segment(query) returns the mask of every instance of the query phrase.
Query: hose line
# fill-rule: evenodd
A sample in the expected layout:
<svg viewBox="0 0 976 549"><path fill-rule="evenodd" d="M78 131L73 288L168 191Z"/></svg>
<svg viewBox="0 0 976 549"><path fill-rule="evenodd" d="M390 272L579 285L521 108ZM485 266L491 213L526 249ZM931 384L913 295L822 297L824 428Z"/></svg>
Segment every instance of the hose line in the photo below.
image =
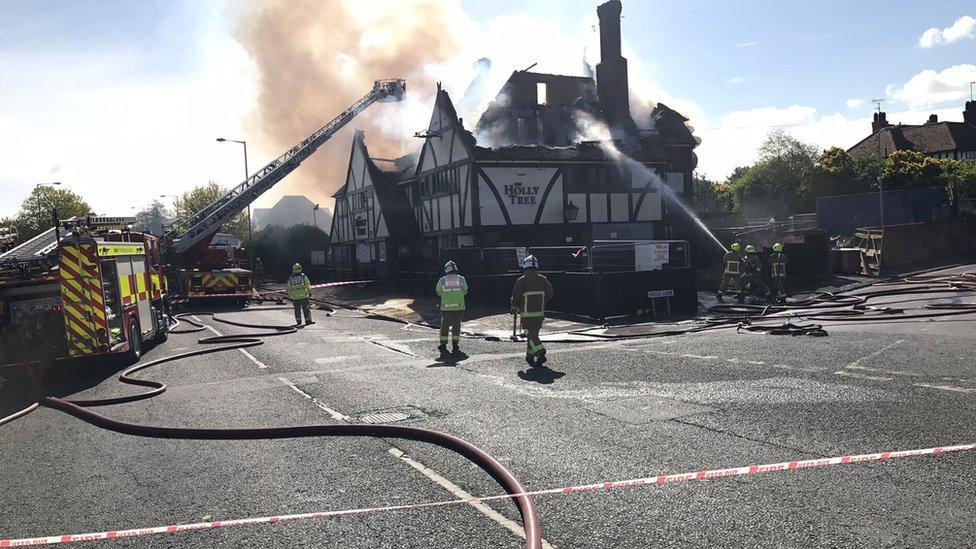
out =
<svg viewBox="0 0 976 549"><path fill-rule="evenodd" d="M534 502L518 479L503 465L484 451L459 437L432 430L413 427L377 424L342 424L232 429L165 427L143 425L119 421L92 411L87 408L138 401L154 397L166 391L167 387L163 382L133 377L136 373L152 367L190 357L252 347L264 344L262 338L296 333L296 326L284 326L251 324L227 320L208 312L213 321L230 325L267 331L235 335L222 335L200 338L198 343L223 345L182 353L138 364L123 371L118 378L123 383L150 388L146 392L111 398L80 400L64 399L47 395L35 380L36 404L1 421L10 422L41 406L56 409L92 425L117 433L150 438L192 440L257 440L323 437L363 437L404 439L436 445L461 455L487 473L510 495L522 518L527 549L542 549L541 527ZM192 328L169 331L176 334L195 333L207 329L206 324L189 319L190 313L176 314L177 324L181 321L190 324Z"/></svg>

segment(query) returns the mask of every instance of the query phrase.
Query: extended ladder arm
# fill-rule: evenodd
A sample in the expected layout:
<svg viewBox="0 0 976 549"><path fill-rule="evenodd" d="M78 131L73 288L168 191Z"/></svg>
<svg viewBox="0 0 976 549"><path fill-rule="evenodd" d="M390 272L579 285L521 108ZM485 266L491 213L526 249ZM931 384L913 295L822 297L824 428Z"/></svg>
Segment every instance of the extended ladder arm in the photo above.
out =
<svg viewBox="0 0 976 549"><path fill-rule="evenodd" d="M167 236L173 241L173 250L179 254L201 245L205 246L219 229L266 191L284 178L356 116L377 101L400 101L407 87L403 79L377 80L372 90L327 124L252 175L225 194L195 214L186 221L189 226L181 235L174 231Z"/></svg>

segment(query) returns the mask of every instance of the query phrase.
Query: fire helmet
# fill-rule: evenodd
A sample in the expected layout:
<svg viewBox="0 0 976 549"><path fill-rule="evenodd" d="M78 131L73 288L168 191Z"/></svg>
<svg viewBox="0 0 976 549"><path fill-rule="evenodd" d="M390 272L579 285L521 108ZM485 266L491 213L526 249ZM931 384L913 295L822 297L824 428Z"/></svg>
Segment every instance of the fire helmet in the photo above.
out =
<svg viewBox="0 0 976 549"><path fill-rule="evenodd" d="M736 252L740 251L741 247L739 243L737 242L732 244L731 244L730 248L731 250Z"/></svg>
<svg viewBox="0 0 976 549"><path fill-rule="evenodd" d="M774 252L779 253L783 252L783 245L780 243L775 243L772 248Z"/></svg>
<svg viewBox="0 0 976 549"><path fill-rule="evenodd" d="M302 272L302 266L299 264L301 263L297 263L293 265L292 270L293 273L298 273Z"/></svg>
<svg viewBox="0 0 976 549"><path fill-rule="evenodd" d="M447 262L444 266L444 270L445 274L456 273L458 272L458 267L456 263L452 260Z"/></svg>
<svg viewBox="0 0 976 549"><path fill-rule="evenodd" d="M755 246L750 244L746 246L746 252L749 253L756 253L757 251L756 247Z"/></svg>
<svg viewBox="0 0 976 549"><path fill-rule="evenodd" d="M522 268L525 269L534 268L538 268L538 261L534 255L529 255L524 258L522 262Z"/></svg>

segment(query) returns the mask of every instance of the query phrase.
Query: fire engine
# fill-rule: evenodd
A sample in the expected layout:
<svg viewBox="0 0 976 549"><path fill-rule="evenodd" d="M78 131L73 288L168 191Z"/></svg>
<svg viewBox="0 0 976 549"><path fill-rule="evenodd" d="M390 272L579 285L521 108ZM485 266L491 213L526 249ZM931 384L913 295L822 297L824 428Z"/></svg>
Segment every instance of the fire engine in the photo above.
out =
<svg viewBox="0 0 976 549"><path fill-rule="evenodd" d="M241 304L253 293L253 276L251 271L240 267L245 264L243 250L213 244L220 228L241 212L262 194L283 179L355 117L375 102L401 101L407 86L402 78L375 81L373 88L355 103L332 120L262 168L222 196L181 223L181 229L171 231L162 238L173 297L181 301L202 298L217 298L233 300Z"/></svg>
<svg viewBox="0 0 976 549"><path fill-rule="evenodd" d="M157 239L150 234L128 230L134 218L87 217L68 220L0 256L0 364L5 365L26 362L118 354L126 354L133 360L140 358L145 340L165 340L168 331L167 310L167 286Z"/></svg>

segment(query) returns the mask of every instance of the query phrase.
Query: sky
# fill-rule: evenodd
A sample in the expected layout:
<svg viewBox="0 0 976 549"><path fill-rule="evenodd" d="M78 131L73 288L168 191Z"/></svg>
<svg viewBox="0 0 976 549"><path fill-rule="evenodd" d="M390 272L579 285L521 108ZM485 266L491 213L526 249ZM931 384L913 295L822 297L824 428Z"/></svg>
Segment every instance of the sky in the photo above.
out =
<svg viewBox="0 0 976 549"><path fill-rule="evenodd" d="M74 0L6 0L0 18L0 171L0 217L13 215L36 183L55 181L83 196L100 215L131 215L155 199L171 204L171 196L211 180L228 187L239 183L244 171L240 145L216 142L215 138L248 139L251 171L283 152L263 147L262 129L255 116L259 70L237 38L241 17L252 0ZM960 120L976 70L976 8L970 0L948 0L924 3L826 0L819 2L624 0L622 31L633 93L645 100L663 102L685 114L703 143L697 150L700 174L720 181L737 166L750 165L763 138L778 128L818 146L850 146L868 134L874 99L882 99L890 122L919 123L935 112L943 120ZM429 69L457 99L472 76L471 62L484 55L493 60L493 85L498 86L511 71L538 62L537 71L582 75L584 58L598 62L595 8L599 1L559 0L429 0L444 5L456 22L457 54ZM421 129L430 105L416 105L403 111L402 130ZM255 204L265 208L290 191L287 178ZM331 181L313 201L326 203ZM330 142L324 146L348 149L349 143ZM301 79L300 66L289 74ZM337 113L322 113L323 123Z"/></svg>

